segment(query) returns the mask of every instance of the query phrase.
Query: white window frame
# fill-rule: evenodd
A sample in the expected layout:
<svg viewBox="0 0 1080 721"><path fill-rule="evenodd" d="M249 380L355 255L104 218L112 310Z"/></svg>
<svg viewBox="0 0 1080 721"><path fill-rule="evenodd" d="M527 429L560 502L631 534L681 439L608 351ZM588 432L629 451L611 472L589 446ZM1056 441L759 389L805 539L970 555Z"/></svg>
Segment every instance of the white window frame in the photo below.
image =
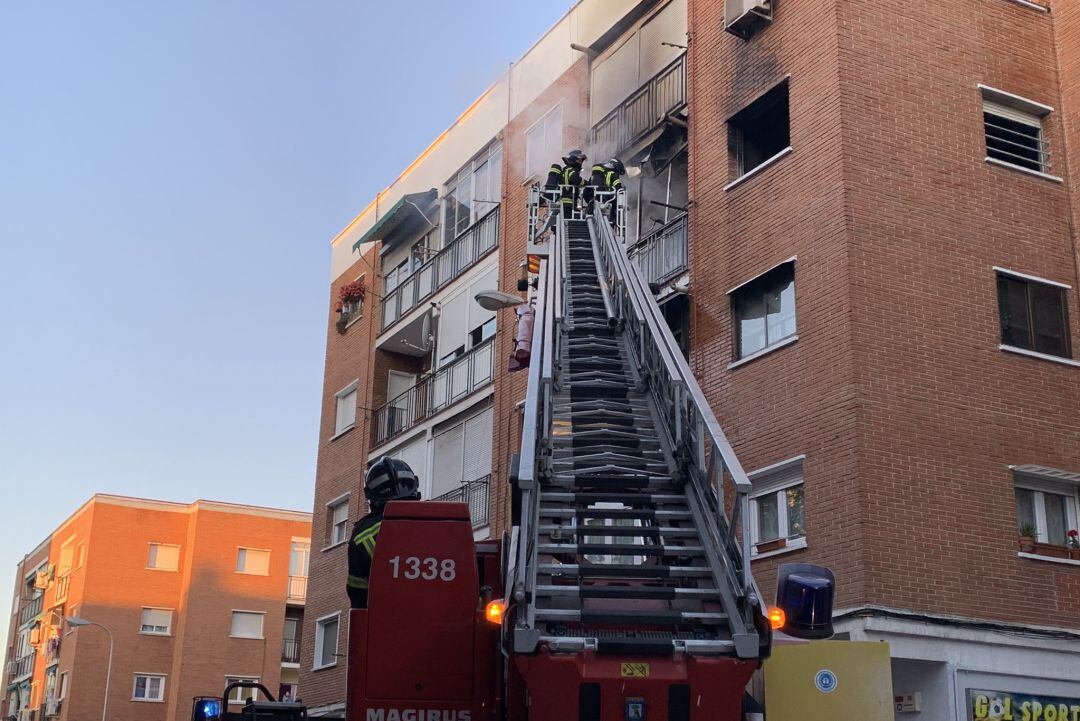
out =
<svg viewBox="0 0 1080 721"><path fill-rule="evenodd" d="M805 477L803 466L806 456L802 454L749 473L748 477L753 485L749 500L749 516L751 544L751 557L755 559L807 547L806 535L792 537L790 533L787 507L783 500L784 491L801 486L804 491L804 524L805 522ZM761 541L758 525L758 499L768 496L777 496L778 535L776 539ZM758 553L756 544L780 539L785 539L785 546L780 549ZM789 474L797 467L798 475L793 477Z"/></svg>
<svg viewBox="0 0 1080 721"><path fill-rule="evenodd" d="M799 339L798 328L798 284L796 276L798 267L797 256L793 256L776 264L728 290L727 294L733 318L732 329L732 347L741 353L740 329L736 295L746 287L789 263L792 267L793 300L795 313L795 333L779 339L749 354L739 356L729 363L727 369L733 369L794 343ZM768 321L766 316L766 329Z"/></svg>
<svg viewBox="0 0 1080 721"><path fill-rule="evenodd" d="M66 699L68 693L70 680L69 671L63 671L58 675L57 686L57 699L61 701Z"/></svg>
<svg viewBox="0 0 1080 721"><path fill-rule="evenodd" d="M1021 489L1034 492L1034 511L1037 534L1035 541L1039 543L1049 543L1044 494L1048 493L1066 497L1067 530L1080 529L1080 487L1072 483L1049 479L1042 480L1035 474L1027 472L1019 472L1014 469L1013 474L1014 489ZM1017 528L1019 529L1020 521L1018 513L1017 518Z"/></svg>
<svg viewBox="0 0 1080 721"><path fill-rule="evenodd" d="M358 397L358 378L335 393L335 430L331 440L343 435L355 427L357 421ZM342 403L343 399L355 392L353 411L353 419L351 423L341 426L340 422Z"/></svg>
<svg viewBox="0 0 1080 721"><path fill-rule="evenodd" d="M246 703L246 697L235 698L232 694L238 693L242 694L246 691L250 692L252 697L255 701L259 700L259 689L247 689L240 687L231 691L227 700L229 704L242 704ZM233 674L225 676L225 687L234 682L247 682L260 683L262 677L253 675L246 675Z"/></svg>
<svg viewBox="0 0 1080 721"><path fill-rule="evenodd" d="M440 207L441 236L437 234L436 238L442 237L440 248L444 248L502 203L502 169L506 160L502 140L497 136L471 159L460 168L444 185L444 199ZM465 231L455 232L453 237L444 237L450 228L447 210L452 189L457 188L461 182L467 180L470 190L471 205L469 221ZM499 198L495 200L477 198L477 170L487 164L489 174L491 169L490 162L496 156L500 157L500 174L497 184ZM438 229L433 229L410 248L410 273L416 271L412 263L414 247L428 238ZM479 202L484 204L483 210L477 207Z"/></svg>
<svg viewBox="0 0 1080 721"><path fill-rule="evenodd" d="M238 546L237 555L236 573L244 575L265 576L270 576L270 564L271 550L260 548ZM258 573L253 571L243 570L239 569L241 552L244 552L245 564L246 569L247 552L266 553L266 573Z"/></svg>
<svg viewBox="0 0 1080 721"><path fill-rule="evenodd" d="M135 702L154 703L164 703L167 674L140 672L134 672L133 677L132 696L131 700ZM147 678L146 689L148 692L150 688L149 679L160 679L159 690L160 695L157 697L140 697L136 696L137 685L140 678Z"/></svg>
<svg viewBox="0 0 1080 721"><path fill-rule="evenodd" d="M1053 111L1053 107L1003 90L980 83L976 85L981 94L981 108L983 112L1027 125L1038 129L1037 141L1042 152L1045 140L1045 121ZM1047 149L1044 156L1040 155L1038 170L997 158L992 158L987 151L985 162L1061 183L1063 179L1050 173L1051 167L1051 153Z"/></svg>
<svg viewBox="0 0 1080 721"><path fill-rule="evenodd" d="M140 635L167 636L171 636L174 609L163 607L141 607L140 616ZM143 622L142 613L148 610L161 611L168 611L169 615L169 622L164 632L156 631L150 631L144 630L144 626Z"/></svg>
<svg viewBox="0 0 1080 721"><path fill-rule="evenodd" d="M349 506L350 494L348 492L326 503L330 524L329 544L322 550L326 550L343 544L347 542L349 533ZM334 523L334 510L340 507L345 507L345 517L342 523L343 532L340 539L335 538L334 528L339 524Z"/></svg>
<svg viewBox="0 0 1080 721"><path fill-rule="evenodd" d="M230 630L229 637L234 639L253 640L265 640L265 622L266 612L247 609L232 609L230 616ZM259 615L261 619L260 630L260 635L256 636L236 635L233 634L233 627L235 620L237 614Z"/></svg>
<svg viewBox="0 0 1080 721"><path fill-rule="evenodd" d="M562 139L565 135L565 116L563 110L564 102L560 100L540 117L524 131L523 135L526 152L525 165L526 176L523 185L527 184L534 179L544 178L546 168L559 159L557 156L549 158L534 170L533 166L533 159L529 150L529 135L538 128L543 126L555 113L559 113L559 148L562 144ZM547 139L545 130L545 144Z"/></svg>
<svg viewBox="0 0 1080 721"><path fill-rule="evenodd" d="M147 570L167 572L179 572L181 561L181 550L182 546L178 544L174 544L155 542L149 542L148 546L146 566ZM177 549L177 559L175 568L166 568L150 565L150 548L155 547L169 547Z"/></svg>
<svg viewBox="0 0 1080 721"><path fill-rule="evenodd" d="M315 645L312 670L314 671L333 667L337 665L337 654L339 650L339 644L341 628L341 612L336 612L317 618L315 622ZM331 663L324 664L319 663L323 655L325 639L325 628L326 622L334 619L337 624L337 633L334 640L334 659Z"/></svg>

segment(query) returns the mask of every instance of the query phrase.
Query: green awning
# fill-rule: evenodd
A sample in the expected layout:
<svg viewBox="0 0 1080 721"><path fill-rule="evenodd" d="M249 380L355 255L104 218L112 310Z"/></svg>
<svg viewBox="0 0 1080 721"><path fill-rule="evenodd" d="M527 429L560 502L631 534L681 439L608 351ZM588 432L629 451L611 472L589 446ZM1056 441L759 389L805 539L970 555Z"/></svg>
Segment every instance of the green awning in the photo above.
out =
<svg viewBox="0 0 1080 721"><path fill-rule="evenodd" d="M437 190L433 188L424 192L405 195L378 219L375 223L353 246L354 251L358 250L362 245L379 240L384 239L391 234L410 218L418 217L429 223L431 222L425 214L434 209L437 196Z"/></svg>

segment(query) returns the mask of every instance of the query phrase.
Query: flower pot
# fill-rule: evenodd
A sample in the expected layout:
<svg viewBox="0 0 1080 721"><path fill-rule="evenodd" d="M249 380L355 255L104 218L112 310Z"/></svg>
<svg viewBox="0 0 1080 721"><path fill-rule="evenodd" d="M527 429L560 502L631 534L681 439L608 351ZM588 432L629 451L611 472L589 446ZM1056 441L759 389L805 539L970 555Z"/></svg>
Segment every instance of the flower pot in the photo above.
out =
<svg viewBox="0 0 1080 721"><path fill-rule="evenodd" d="M755 544L755 549L758 554L765 553L781 549L786 547L786 538L779 538L773 540L762 542Z"/></svg>
<svg viewBox="0 0 1080 721"><path fill-rule="evenodd" d="M1044 543L1036 543L1035 552L1039 555L1055 558L1069 558L1070 549L1066 546Z"/></svg>
<svg viewBox="0 0 1080 721"><path fill-rule="evenodd" d="M1036 548L1036 543L1033 537L1027 536L1019 536L1019 547L1021 552L1030 553L1034 553Z"/></svg>
<svg viewBox="0 0 1080 721"><path fill-rule="evenodd" d="M1069 558L1073 560L1080 560L1080 548L1071 547L1069 550Z"/></svg>

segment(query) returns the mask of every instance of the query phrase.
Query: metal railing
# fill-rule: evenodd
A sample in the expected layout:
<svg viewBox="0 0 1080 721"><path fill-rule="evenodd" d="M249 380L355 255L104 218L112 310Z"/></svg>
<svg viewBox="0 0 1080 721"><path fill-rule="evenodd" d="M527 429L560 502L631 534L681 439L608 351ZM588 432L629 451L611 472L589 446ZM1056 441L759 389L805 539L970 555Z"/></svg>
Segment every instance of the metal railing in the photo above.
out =
<svg viewBox="0 0 1080 721"><path fill-rule="evenodd" d="M463 502L468 504L472 521L473 528L479 528L489 524L489 497L490 475L475 480L466 482L451 491L431 499L435 501L452 502Z"/></svg>
<svg viewBox="0 0 1080 721"><path fill-rule="evenodd" d="M54 595L54 604L59 604L65 601L67 597L70 584L71 577L70 573L57 577Z"/></svg>
<svg viewBox="0 0 1080 721"><path fill-rule="evenodd" d="M648 283L663 283L679 275L688 269L688 215L684 213L644 237L627 250L628 255L641 269Z"/></svg>
<svg viewBox="0 0 1080 721"><path fill-rule="evenodd" d="M1040 128L1030 126L1030 132L1023 132L997 124L1003 122L992 113L984 111L984 119L985 135L988 157L1039 172L1049 171L1051 152L1049 139L1044 137ZM998 123L992 122L997 119Z"/></svg>
<svg viewBox="0 0 1080 721"><path fill-rule="evenodd" d="M283 638L281 660L284 663L299 663L300 651L300 639Z"/></svg>
<svg viewBox="0 0 1080 721"><path fill-rule="evenodd" d="M683 53L633 93L592 128L590 135L590 143L593 155L600 157L617 155L638 140L668 115L684 107L687 102L686 54Z"/></svg>
<svg viewBox="0 0 1080 721"><path fill-rule="evenodd" d="M461 400L492 381L494 366L494 338L490 338L455 360L421 379L418 383L378 408L373 412L373 445L379 445L405 432L436 413Z"/></svg>
<svg viewBox="0 0 1080 721"><path fill-rule="evenodd" d="M44 596L43 594L29 600L20 610L19 615L19 625L23 625L33 620L42 612Z"/></svg>
<svg viewBox="0 0 1080 721"><path fill-rule="evenodd" d="M296 576L290 575L288 581L288 586L287 597L289 601L305 600L306 596L308 581L308 576Z"/></svg>
<svg viewBox="0 0 1080 721"><path fill-rule="evenodd" d="M381 303L381 330L386 331L411 310L422 303L497 247L499 232L499 206L495 206L491 211L484 215L410 275L383 296Z"/></svg>

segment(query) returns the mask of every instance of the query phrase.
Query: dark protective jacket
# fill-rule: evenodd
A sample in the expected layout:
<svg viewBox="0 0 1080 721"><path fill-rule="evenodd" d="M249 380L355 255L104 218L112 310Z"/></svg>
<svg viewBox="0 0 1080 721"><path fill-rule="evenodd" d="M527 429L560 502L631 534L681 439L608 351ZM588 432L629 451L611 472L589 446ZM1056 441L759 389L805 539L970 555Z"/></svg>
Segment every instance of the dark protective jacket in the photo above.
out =
<svg viewBox="0 0 1080 721"><path fill-rule="evenodd" d="M355 524L349 537L347 591L353 608L367 608L369 581L372 561L377 537L381 527L382 511L370 513Z"/></svg>
<svg viewBox="0 0 1080 721"><path fill-rule="evenodd" d="M574 188L573 192L563 194L562 201L563 206L573 206L581 189L585 187L585 182L578 167L573 165L562 166L556 163L551 166L544 188L548 190L555 190L562 186L570 186Z"/></svg>
<svg viewBox="0 0 1080 721"><path fill-rule="evenodd" d="M616 191L622 188L622 182L619 173L603 164L598 164L593 166L589 185L596 188L599 191Z"/></svg>

